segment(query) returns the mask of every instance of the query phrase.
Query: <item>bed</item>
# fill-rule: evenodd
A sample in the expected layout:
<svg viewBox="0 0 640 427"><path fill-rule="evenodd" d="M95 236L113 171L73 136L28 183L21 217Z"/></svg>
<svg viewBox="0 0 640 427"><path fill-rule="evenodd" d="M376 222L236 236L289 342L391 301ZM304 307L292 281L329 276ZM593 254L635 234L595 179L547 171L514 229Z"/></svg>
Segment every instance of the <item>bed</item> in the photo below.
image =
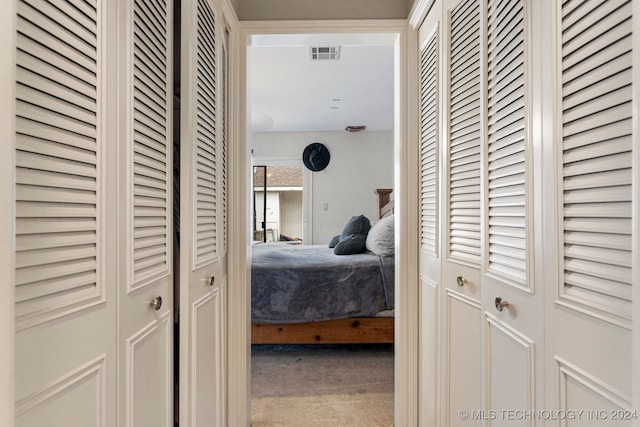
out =
<svg viewBox="0 0 640 427"><path fill-rule="evenodd" d="M292 344L387 343L394 342L394 256L386 254L381 256L368 252L344 256L335 254L327 245L295 245L281 242L254 244L252 262L251 311L252 321L251 344ZM393 215L393 200L389 189L377 189L380 218Z"/></svg>

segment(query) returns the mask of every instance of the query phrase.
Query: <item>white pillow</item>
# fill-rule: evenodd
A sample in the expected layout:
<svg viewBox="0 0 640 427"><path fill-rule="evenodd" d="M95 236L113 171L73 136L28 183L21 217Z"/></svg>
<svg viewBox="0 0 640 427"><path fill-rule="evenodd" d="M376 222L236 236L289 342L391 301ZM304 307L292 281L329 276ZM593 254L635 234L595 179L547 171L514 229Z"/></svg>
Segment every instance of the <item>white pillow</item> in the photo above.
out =
<svg viewBox="0 0 640 427"><path fill-rule="evenodd" d="M374 223L367 236L366 243L366 249L375 254L381 256L394 255L394 216L390 215L381 219L375 223Z"/></svg>

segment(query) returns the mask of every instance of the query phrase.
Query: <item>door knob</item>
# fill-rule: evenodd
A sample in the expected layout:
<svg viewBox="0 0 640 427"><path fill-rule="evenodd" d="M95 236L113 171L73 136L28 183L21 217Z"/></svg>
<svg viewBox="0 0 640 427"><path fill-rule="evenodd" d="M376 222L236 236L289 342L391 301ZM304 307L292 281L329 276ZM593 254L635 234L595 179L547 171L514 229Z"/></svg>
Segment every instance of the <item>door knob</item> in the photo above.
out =
<svg viewBox="0 0 640 427"><path fill-rule="evenodd" d="M161 296L157 296L150 302L150 306L156 311L160 310L160 309L162 305L162 300Z"/></svg>
<svg viewBox="0 0 640 427"><path fill-rule="evenodd" d="M500 297L496 297L495 300L495 306L498 311L502 312L505 307L509 307L510 305L509 301L505 300L504 300Z"/></svg>
<svg viewBox="0 0 640 427"><path fill-rule="evenodd" d="M457 276L456 281L457 285L461 287L466 283L466 279L463 276L459 275L461 276Z"/></svg>
<svg viewBox="0 0 640 427"><path fill-rule="evenodd" d="M205 283L205 284L209 286L213 286L215 282L215 278L213 275L206 278L200 280Z"/></svg>

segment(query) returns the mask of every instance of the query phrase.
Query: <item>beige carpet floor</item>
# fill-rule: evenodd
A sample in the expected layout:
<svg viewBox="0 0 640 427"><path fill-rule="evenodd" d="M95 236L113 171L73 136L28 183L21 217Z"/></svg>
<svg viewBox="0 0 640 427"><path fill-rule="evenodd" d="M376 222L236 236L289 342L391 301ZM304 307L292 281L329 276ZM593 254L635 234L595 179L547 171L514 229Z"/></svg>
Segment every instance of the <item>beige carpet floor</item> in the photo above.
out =
<svg viewBox="0 0 640 427"><path fill-rule="evenodd" d="M289 346L253 345L252 350L252 427L323 427L327 426L348 427L393 427L393 345L331 345Z"/></svg>

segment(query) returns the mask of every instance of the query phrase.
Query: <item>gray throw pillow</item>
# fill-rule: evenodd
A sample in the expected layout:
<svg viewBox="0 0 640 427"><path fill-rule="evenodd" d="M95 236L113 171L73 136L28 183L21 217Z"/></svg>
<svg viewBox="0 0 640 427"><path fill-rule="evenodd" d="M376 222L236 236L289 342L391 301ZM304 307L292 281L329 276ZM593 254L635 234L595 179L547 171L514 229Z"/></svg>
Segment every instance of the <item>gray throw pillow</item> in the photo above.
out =
<svg viewBox="0 0 640 427"><path fill-rule="evenodd" d="M371 226L370 220L363 215L358 215L350 218L345 225L341 234L339 242L335 245L334 252L337 255L347 255L361 253L365 251L366 238Z"/></svg>
<svg viewBox="0 0 640 427"><path fill-rule="evenodd" d="M363 215L354 216L349 219L345 225L341 234L341 240L347 236L354 234L362 235L366 236L372 226L369 219Z"/></svg>
<svg viewBox="0 0 640 427"><path fill-rule="evenodd" d="M347 255L356 254L364 252L365 248L366 236L361 234L351 234L341 239L337 244L334 249L334 253L337 255Z"/></svg>

